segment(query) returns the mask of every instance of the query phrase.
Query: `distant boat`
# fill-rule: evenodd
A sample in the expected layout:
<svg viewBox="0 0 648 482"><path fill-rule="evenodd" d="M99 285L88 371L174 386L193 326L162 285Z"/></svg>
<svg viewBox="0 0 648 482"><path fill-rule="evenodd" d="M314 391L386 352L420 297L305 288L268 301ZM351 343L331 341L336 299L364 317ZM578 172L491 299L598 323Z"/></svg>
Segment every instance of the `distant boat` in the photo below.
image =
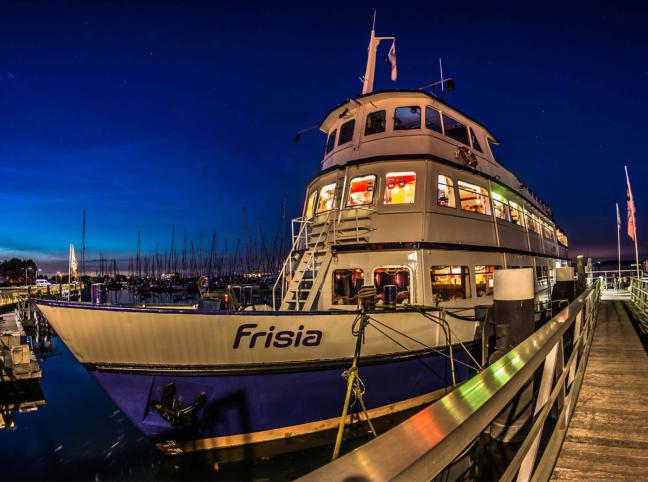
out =
<svg viewBox="0 0 648 482"><path fill-rule="evenodd" d="M567 236L554 222L550 209L494 158L490 145L498 142L487 128L432 94L422 90L372 90L377 39L372 31L363 95L344 101L327 114L319 127L327 136L321 172L308 183L302 216L294 220L293 245L274 286L275 309L267 311L202 311L185 307L140 307L39 300L38 306L73 353L136 426L162 448L185 451L249 446L333 430L339 422L346 381L340 374L350 367L356 340L353 332L358 315L358 290L363 286L376 286L379 306L371 313L359 364L369 416L380 417L429 404L475 370L481 345L481 324L474 307L492 303L493 271L503 267L533 267L537 272L539 297L549 295L556 267L568 265Z"/></svg>

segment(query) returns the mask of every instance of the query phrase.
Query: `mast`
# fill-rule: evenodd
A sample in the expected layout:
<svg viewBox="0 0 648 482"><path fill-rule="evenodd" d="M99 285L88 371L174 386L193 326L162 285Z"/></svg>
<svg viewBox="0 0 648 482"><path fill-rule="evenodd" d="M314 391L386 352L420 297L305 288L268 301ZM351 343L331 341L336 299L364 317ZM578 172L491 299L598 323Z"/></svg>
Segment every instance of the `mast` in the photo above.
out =
<svg viewBox="0 0 648 482"><path fill-rule="evenodd" d="M82 241L81 262L81 276L85 276L86 272L86 210L84 207L83 211L82 232Z"/></svg>
<svg viewBox="0 0 648 482"><path fill-rule="evenodd" d="M375 32L376 12L374 11L373 23L371 32L366 69L363 81L363 87L362 94L367 94L373 91L375 72L375 68L377 48L381 40L394 40L394 37L376 37Z"/></svg>

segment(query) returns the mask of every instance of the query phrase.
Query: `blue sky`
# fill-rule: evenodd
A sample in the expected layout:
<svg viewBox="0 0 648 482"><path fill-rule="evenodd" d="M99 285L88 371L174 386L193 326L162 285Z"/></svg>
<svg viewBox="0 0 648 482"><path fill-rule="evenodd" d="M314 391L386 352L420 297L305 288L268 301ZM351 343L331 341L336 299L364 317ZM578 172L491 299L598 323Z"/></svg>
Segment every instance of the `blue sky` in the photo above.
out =
<svg viewBox="0 0 648 482"><path fill-rule="evenodd" d="M251 232L263 226L268 236L276 228L284 195L291 215L298 213L306 181L318 171L324 138L318 133L305 134L300 145L293 145L294 132L319 122L329 108L360 91L372 11L378 9L378 34L397 36L399 77L394 84L380 62L376 88L416 88L438 78L437 58L442 56L447 74L457 78L457 91L446 100L489 127L502 142L495 155L553 207L557 220L570 236L572 254L600 255L616 253L614 202L620 202L625 217L625 183L622 165L628 163L637 203L640 240L648 240L646 191L648 179L643 143L648 127L648 36L646 7L634 2L541 3L535 4L473 2L445 4L437 2L331 4L327 3L242 4L235 6L213 2L30 2L4 1L0 7L0 166L2 219L0 226L0 259L13 255L50 259L64 258L69 241L80 245L82 210L87 208L89 258L101 251L114 258L133 253L139 228L145 252L169 244L172 224L195 239L216 229L220 243L235 241L245 205ZM624 235L623 252L631 255L631 241Z"/></svg>

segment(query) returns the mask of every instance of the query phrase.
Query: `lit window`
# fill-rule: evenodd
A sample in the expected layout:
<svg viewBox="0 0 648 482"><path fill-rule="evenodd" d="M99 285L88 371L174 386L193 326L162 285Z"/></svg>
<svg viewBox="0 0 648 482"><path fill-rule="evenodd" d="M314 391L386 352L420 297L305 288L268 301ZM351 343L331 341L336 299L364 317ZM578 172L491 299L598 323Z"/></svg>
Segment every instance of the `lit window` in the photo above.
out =
<svg viewBox="0 0 648 482"><path fill-rule="evenodd" d="M539 235L541 234L541 225L539 219L536 215L529 212L525 210L524 212L527 225L530 231L532 231Z"/></svg>
<svg viewBox="0 0 648 482"><path fill-rule="evenodd" d="M510 212L511 222L523 227L525 226L523 211L522 207L511 200L509 203L510 208Z"/></svg>
<svg viewBox="0 0 648 482"><path fill-rule="evenodd" d="M445 135L462 143L470 146L468 135L468 130L466 126L462 123L445 114L444 114L443 118L444 128Z"/></svg>
<svg viewBox="0 0 648 482"><path fill-rule="evenodd" d="M493 209L496 217L500 219L508 221L510 220L509 215L509 205L507 200L504 197L494 192L492 193L493 203Z"/></svg>
<svg viewBox="0 0 648 482"><path fill-rule="evenodd" d="M335 145L336 135L337 131L335 128L329 135L326 146L326 152L327 154L332 151Z"/></svg>
<svg viewBox="0 0 648 482"><path fill-rule="evenodd" d="M554 240L553 232L553 228L546 223L542 223L543 234L544 238L545 238L552 241Z"/></svg>
<svg viewBox="0 0 648 482"><path fill-rule="evenodd" d="M469 277L469 269L465 266L433 266L431 269L432 293L438 302L451 300L466 299L470 297Z"/></svg>
<svg viewBox="0 0 648 482"><path fill-rule="evenodd" d="M490 201L488 194L488 190L480 186L467 183L462 181L458 181L461 209L463 210L482 214L491 215Z"/></svg>
<svg viewBox="0 0 648 482"><path fill-rule="evenodd" d="M494 271L501 268L500 266L486 265L475 266L475 288L477 297L489 296L493 294L494 280Z"/></svg>
<svg viewBox="0 0 648 482"><path fill-rule="evenodd" d="M470 128L470 132L472 144L472 148L477 151L482 152L482 150L479 142L477 137L474 132L473 128Z"/></svg>
<svg viewBox="0 0 648 482"><path fill-rule="evenodd" d="M372 203L375 190L375 186L376 176L372 175L353 178L350 183L349 194L347 206L355 206L368 205Z"/></svg>
<svg viewBox="0 0 648 482"><path fill-rule="evenodd" d="M562 245L564 247L568 247L568 243L566 235L561 231L558 229L556 229L556 235L558 243Z"/></svg>
<svg viewBox="0 0 648 482"><path fill-rule="evenodd" d="M338 146L340 146L349 142L353 139L353 136L355 124L355 120L353 119L344 123L340 128L340 133L339 137Z"/></svg>
<svg viewBox="0 0 648 482"><path fill-rule="evenodd" d="M408 107L400 107L395 109L394 126L394 130L403 130L420 129L421 125L421 109L417 106L412 106Z"/></svg>
<svg viewBox="0 0 648 482"><path fill-rule="evenodd" d="M398 267L394 268L377 268L374 272L374 285L377 291L377 298L384 301L385 290L385 286L390 285L396 286L396 302L399 303L409 302L410 288L410 273L408 269L404 267Z"/></svg>
<svg viewBox="0 0 648 482"><path fill-rule="evenodd" d="M334 305L357 305L357 294L363 285L363 271L360 269L339 269L334 271L333 276L333 297L332 301Z"/></svg>
<svg viewBox="0 0 648 482"><path fill-rule="evenodd" d="M428 106L426 108L425 127L433 130L439 133L442 133L442 129L441 118L440 112L438 110Z"/></svg>
<svg viewBox="0 0 648 482"><path fill-rule="evenodd" d="M415 190L416 176L415 172L402 172L398 173L387 173L385 180L385 187L384 204L410 204L414 203L415 195Z"/></svg>
<svg viewBox="0 0 648 482"><path fill-rule="evenodd" d="M315 207L316 191L313 191L308 198L306 209L306 216L305 214L306 219L309 219L313 217Z"/></svg>
<svg viewBox="0 0 648 482"><path fill-rule="evenodd" d="M334 208L335 194L336 184L332 183L324 186L320 189L318 202L317 205L317 213L319 213L330 210Z"/></svg>
<svg viewBox="0 0 648 482"><path fill-rule="evenodd" d="M374 134L384 132L386 127L386 113L385 109L380 111L374 112L367 115L365 129L365 136Z"/></svg>
<svg viewBox="0 0 648 482"><path fill-rule="evenodd" d="M452 178L444 175L439 175L438 178L437 204L443 206L454 208L456 207L455 192Z"/></svg>

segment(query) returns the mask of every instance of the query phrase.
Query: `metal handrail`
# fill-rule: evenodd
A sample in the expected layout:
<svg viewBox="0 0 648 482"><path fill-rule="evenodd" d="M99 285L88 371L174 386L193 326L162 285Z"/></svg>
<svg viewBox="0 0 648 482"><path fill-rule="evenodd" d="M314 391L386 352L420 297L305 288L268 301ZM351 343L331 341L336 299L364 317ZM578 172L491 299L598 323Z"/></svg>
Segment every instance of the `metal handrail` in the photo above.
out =
<svg viewBox="0 0 648 482"><path fill-rule="evenodd" d="M597 282L595 287L586 291L532 335L501 358L436 402L389 431L331 463L305 476L301 480L431 480L443 471L466 449L513 399L544 363L543 373L535 409L535 420L531 430L504 476L509 479L518 474L518 480L528 480L555 463L545 458L547 452L556 457L561 444L575 404L587 359L600 298L600 286ZM533 469L544 421L558 396L564 401L557 426L553 432L548 446L535 474ZM567 364L563 364L563 335L574 324L574 351ZM554 384L554 372L558 380Z"/></svg>
<svg viewBox="0 0 648 482"><path fill-rule="evenodd" d="M644 313L648 313L648 277L636 278L638 277L632 277L630 285L630 300L640 311Z"/></svg>
<svg viewBox="0 0 648 482"><path fill-rule="evenodd" d="M272 294L273 310L276 310L276 294L277 286L281 283L281 298L283 301L284 293L284 283L286 279L286 268L290 262L290 270L292 274L292 263L293 253L297 250L302 234L307 228L310 223L309 219L302 222L302 218L297 218L292 221L301 222L301 226L296 237L293 235L293 242L290 251L283 264L278 277L273 286Z"/></svg>

